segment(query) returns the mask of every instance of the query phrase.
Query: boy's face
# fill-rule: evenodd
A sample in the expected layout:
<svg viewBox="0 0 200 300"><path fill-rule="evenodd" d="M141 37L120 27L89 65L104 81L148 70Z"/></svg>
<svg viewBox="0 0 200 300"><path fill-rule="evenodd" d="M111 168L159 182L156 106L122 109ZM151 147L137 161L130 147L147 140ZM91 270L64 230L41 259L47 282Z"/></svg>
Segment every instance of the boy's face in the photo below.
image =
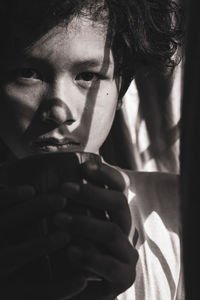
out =
<svg viewBox="0 0 200 300"><path fill-rule="evenodd" d="M106 138L111 127L117 105L120 83L114 76L114 63L112 53L107 42L105 26L98 24L94 24L89 20L81 18L72 20L68 27L62 26L56 26L26 50L16 53L15 49L9 49L5 59L3 57L3 67L0 75L4 79L0 89L0 137L14 154L18 157L24 157L34 153L64 151L85 151L98 153L100 147Z"/></svg>

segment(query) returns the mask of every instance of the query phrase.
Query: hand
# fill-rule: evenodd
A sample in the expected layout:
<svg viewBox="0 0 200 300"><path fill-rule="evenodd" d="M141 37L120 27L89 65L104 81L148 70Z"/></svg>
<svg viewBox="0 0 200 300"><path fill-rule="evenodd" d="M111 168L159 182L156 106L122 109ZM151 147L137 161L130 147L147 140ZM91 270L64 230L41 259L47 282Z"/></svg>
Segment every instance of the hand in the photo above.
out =
<svg viewBox="0 0 200 300"><path fill-rule="evenodd" d="M83 177L89 182L86 184L66 183L63 187L63 195L86 207L91 211L96 210L106 213L107 218L101 219L96 217L74 214L58 213L56 217L55 222L60 229L69 231L72 236L72 242L74 237L76 242L80 238L80 243L75 242L68 250L68 254L72 261L82 269L101 278L100 282L89 282L87 288L81 293L73 299L80 300L86 299L105 300L112 300L118 295L127 289L135 281L135 269L138 257L138 253L129 242L128 237L131 224L131 218L127 200L123 192L125 187L124 179L119 172L115 169L103 164L97 166L89 162L82 165L82 171Z"/></svg>
<svg viewBox="0 0 200 300"><path fill-rule="evenodd" d="M28 281L24 282L25 276L20 280L16 275L19 270L31 262L35 262L42 257L46 257L56 251L68 245L70 238L68 233L60 231L45 236L43 235L32 237L29 233L29 227L36 227L38 222L42 221L44 217L54 214L64 208L66 204L66 200L63 196L54 194L36 195L32 186L17 186L15 187L5 187L0 189L0 278L0 298L5 300L8 299L10 300L15 298L20 299L59 299L59 295L63 297L64 294L67 300L69 295L73 295L82 290L85 286L85 280L81 275L76 277L71 281L66 281L53 284L47 282L42 284L36 281L34 282ZM26 237L22 235L26 232ZM29 236L27 239L27 233Z"/></svg>

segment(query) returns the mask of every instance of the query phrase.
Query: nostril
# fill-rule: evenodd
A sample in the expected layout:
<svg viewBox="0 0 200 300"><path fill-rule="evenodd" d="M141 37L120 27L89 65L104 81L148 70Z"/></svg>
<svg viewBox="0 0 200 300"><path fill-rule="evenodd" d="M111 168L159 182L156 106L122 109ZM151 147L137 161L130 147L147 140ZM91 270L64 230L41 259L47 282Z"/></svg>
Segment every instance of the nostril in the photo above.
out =
<svg viewBox="0 0 200 300"><path fill-rule="evenodd" d="M47 111L43 112L43 121L49 121L47 122L51 121L59 124L64 123L67 119L67 114L66 110L63 109L63 107L57 106L53 106Z"/></svg>
<svg viewBox="0 0 200 300"><path fill-rule="evenodd" d="M70 120L66 120L65 123L65 124L70 125L74 123L76 121L73 119L68 119Z"/></svg>
<svg viewBox="0 0 200 300"><path fill-rule="evenodd" d="M57 124L59 125L64 123L71 124L74 122L74 119L71 118L71 113L69 112L61 106L50 106L49 108L44 110L40 112L40 118L42 122L47 123L52 123Z"/></svg>
<svg viewBox="0 0 200 300"><path fill-rule="evenodd" d="M69 124L71 124L75 122L75 120L73 114L69 108L68 108L67 104L62 101L58 98L51 98L45 100L40 107L39 113L40 119L43 123L49 124L60 125L64 123Z"/></svg>

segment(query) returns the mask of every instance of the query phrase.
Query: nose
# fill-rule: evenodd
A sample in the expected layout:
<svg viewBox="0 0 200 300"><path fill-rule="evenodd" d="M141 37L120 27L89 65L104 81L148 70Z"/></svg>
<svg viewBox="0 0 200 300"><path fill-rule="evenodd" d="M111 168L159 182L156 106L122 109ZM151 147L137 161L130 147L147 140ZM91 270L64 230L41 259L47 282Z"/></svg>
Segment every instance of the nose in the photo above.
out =
<svg viewBox="0 0 200 300"><path fill-rule="evenodd" d="M74 100L73 94L67 86L67 84L65 80L60 80L50 86L44 98L45 98L40 108L40 118L42 122L54 124L58 126L64 123L70 124L74 123L77 119L78 114L77 113L76 104Z"/></svg>
<svg viewBox="0 0 200 300"><path fill-rule="evenodd" d="M46 100L43 104L40 111L40 118L42 122L47 123L51 123L56 125L60 125L64 123L71 124L76 121L74 116L72 116L72 112L71 111L68 107L67 104L58 98L52 98L47 101Z"/></svg>

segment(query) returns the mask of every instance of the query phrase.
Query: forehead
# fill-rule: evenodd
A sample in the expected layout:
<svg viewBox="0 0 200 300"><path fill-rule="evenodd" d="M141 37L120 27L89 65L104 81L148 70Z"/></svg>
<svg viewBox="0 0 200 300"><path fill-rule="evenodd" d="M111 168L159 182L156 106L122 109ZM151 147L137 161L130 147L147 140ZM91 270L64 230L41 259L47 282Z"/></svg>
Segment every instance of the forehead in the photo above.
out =
<svg viewBox="0 0 200 300"><path fill-rule="evenodd" d="M22 47L20 54L23 60L24 56L28 58L30 57L42 59L48 59L49 61L57 55L56 59L63 61L63 64L68 63L75 61L89 63L89 61L92 65L96 61L103 63L105 62L110 64L114 63L112 53L111 47L108 35L107 25L99 22L95 22L87 18L79 17L74 17L68 24L62 23L54 27L37 40L30 46L25 48ZM15 55L11 47L11 56L14 57ZM67 56L67 62L65 61Z"/></svg>
<svg viewBox="0 0 200 300"><path fill-rule="evenodd" d="M109 42L107 36L107 26L99 23L97 23L85 18L76 17L72 19L68 26L63 23L57 25L50 30L39 39L35 42L31 48L33 50L41 46L50 45L53 41L55 44L55 46L59 46L69 41L69 43L78 46L82 41L87 48L87 49L91 46L101 47L108 48L110 47ZM85 52L84 46L81 51Z"/></svg>
<svg viewBox="0 0 200 300"><path fill-rule="evenodd" d="M72 62L76 61L82 63L94 64L98 62L102 64L105 63L113 64L113 58L107 31L107 25L92 21L86 18L74 18L66 27L65 24L60 24L56 26L43 36L30 47L26 52L27 56L31 54L34 57L42 57L50 59L56 55L57 55L57 60L63 60L63 64Z"/></svg>

